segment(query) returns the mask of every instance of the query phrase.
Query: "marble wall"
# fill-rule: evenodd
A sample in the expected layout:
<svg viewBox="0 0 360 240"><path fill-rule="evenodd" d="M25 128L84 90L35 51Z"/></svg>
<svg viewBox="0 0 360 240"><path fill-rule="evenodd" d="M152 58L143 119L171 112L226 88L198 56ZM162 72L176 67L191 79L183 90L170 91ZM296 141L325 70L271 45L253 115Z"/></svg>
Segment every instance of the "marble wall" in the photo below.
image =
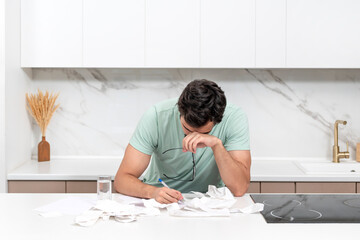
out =
<svg viewBox="0 0 360 240"><path fill-rule="evenodd" d="M339 135L341 150L345 150L345 141L349 141L351 158L355 159L355 144L360 141L360 70L276 70L200 69L32 69L31 91L35 93L37 89L61 92L58 101L61 105L53 117L48 129L47 138L51 145L52 158L97 157L102 158L121 157L135 128L138 121L146 109L158 102L169 98L178 97L188 82L194 79L204 78L215 81L223 88L228 100L242 107L249 117L252 155L254 159L295 159L318 158L331 160L333 140L333 124L336 119L348 120L348 125L339 127ZM33 135L33 156L37 154L37 144L41 135L38 127L32 121Z"/></svg>

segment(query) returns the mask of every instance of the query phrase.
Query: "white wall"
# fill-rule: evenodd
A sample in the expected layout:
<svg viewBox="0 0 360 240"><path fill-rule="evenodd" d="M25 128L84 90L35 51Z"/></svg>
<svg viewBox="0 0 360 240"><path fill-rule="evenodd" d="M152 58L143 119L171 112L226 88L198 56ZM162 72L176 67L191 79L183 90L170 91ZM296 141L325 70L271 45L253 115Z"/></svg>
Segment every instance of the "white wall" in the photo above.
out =
<svg viewBox="0 0 360 240"><path fill-rule="evenodd" d="M6 171L5 150L5 0L0 0L0 193L6 192Z"/></svg>
<svg viewBox="0 0 360 240"><path fill-rule="evenodd" d="M310 158L319 158L331 160L333 140L333 124L337 118L349 121L347 126L339 126L339 137L341 150L345 150L345 141L349 141L351 158L355 160L355 143L360 141L360 70L294 70L288 69L278 70L194 69L34 69L31 90L41 89L60 92L59 101L61 107L54 115L47 132L47 138L51 145L52 157L66 158L93 156L103 158L122 155L139 119L146 109L159 101L169 98L178 97L188 82L194 79L204 78L216 81L224 90L228 100L242 107L249 116L252 155L254 159L265 158L299 159ZM37 150L36 146L41 137L39 128L33 122L32 153L36 159Z"/></svg>
<svg viewBox="0 0 360 240"><path fill-rule="evenodd" d="M29 117L26 111L25 102L25 94L28 90L31 76L31 72L26 72L20 68L20 0L6 0L6 10L5 14L6 18L5 41L5 48L6 52L5 59L6 99L5 107L6 115L5 114L6 126L5 130L6 132L6 157L7 171L10 171L30 158L31 148L31 144L30 140L31 134L31 130Z"/></svg>

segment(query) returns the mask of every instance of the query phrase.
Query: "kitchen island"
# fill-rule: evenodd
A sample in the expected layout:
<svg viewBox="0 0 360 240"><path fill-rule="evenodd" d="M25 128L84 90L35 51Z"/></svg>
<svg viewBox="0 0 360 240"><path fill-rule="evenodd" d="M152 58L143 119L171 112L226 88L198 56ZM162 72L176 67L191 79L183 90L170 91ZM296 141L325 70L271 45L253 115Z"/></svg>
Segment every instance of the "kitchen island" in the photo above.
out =
<svg viewBox="0 0 360 240"><path fill-rule="evenodd" d="M196 239L252 239L313 239L318 238L327 239L336 239L357 238L360 234L360 224L267 224L260 213L252 214L245 214L239 213L233 214L229 217L199 217L195 218L171 217L164 211L158 216L139 217L136 222L128 223L121 223L111 220L107 222L100 220L92 227L81 227L74 224L74 216L63 216L51 218L42 217L33 209L70 196L80 196L94 198L95 194L5 194L0 194L0 239L35 239L39 240L60 239L137 239L141 240L156 239ZM249 194L237 199L236 206L240 207L252 201Z"/></svg>

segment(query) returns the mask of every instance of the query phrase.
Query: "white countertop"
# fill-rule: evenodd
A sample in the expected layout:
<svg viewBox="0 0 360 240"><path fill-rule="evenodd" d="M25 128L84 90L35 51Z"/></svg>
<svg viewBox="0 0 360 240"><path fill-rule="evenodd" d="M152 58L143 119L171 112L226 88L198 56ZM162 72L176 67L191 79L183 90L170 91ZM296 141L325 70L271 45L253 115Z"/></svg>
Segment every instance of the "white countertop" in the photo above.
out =
<svg viewBox="0 0 360 240"><path fill-rule="evenodd" d="M83 196L94 197L94 194L8 194L2 193L0 197L0 239L25 239L29 240L70 239L84 239L88 240L97 239L137 239L141 240L158 239L178 240L193 239L197 240L202 239L210 240L215 239L287 239L314 239L320 237L324 239L352 239L360 234L359 224L267 224L260 213L254 214L235 214L230 217L185 218L179 217L169 217L165 211L159 216L149 217L139 217L137 222L129 223L121 223L111 220L107 222L100 220L92 227L80 227L74 224L74 216L64 216L52 218L43 218L33 209L70 196ZM252 200L247 194L237 200L238 206Z"/></svg>
<svg viewBox="0 0 360 240"><path fill-rule="evenodd" d="M115 176L121 160L113 159L107 159L103 160L95 159L78 159L76 160L52 160L48 162L38 162L35 160L29 160L14 170L8 173L8 180L96 180L98 175L106 175ZM299 161L289 160L253 160L251 168L251 181L295 181L340 182L360 182L360 173L332 174L328 173L316 174L306 174L298 165Z"/></svg>

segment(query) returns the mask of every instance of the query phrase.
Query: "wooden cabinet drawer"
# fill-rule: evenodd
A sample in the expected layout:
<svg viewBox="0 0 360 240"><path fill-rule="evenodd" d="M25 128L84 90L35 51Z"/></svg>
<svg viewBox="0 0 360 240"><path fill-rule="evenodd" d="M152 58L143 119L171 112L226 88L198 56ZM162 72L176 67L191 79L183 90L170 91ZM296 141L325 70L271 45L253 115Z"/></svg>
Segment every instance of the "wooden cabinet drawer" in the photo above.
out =
<svg viewBox="0 0 360 240"><path fill-rule="evenodd" d="M296 193L355 193L356 191L356 183L348 182L297 182L296 185Z"/></svg>
<svg viewBox="0 0 360 240"><path fill-rule="evenodd" d="M261 193L295 193L295 183L293 182L261 182Z"/></svg>
<svg viewBox="0 0 360 240"><path fill-rule="evenodd" d="M65 181L8 181L8 192L11 193L65 193Z"/></svg>

